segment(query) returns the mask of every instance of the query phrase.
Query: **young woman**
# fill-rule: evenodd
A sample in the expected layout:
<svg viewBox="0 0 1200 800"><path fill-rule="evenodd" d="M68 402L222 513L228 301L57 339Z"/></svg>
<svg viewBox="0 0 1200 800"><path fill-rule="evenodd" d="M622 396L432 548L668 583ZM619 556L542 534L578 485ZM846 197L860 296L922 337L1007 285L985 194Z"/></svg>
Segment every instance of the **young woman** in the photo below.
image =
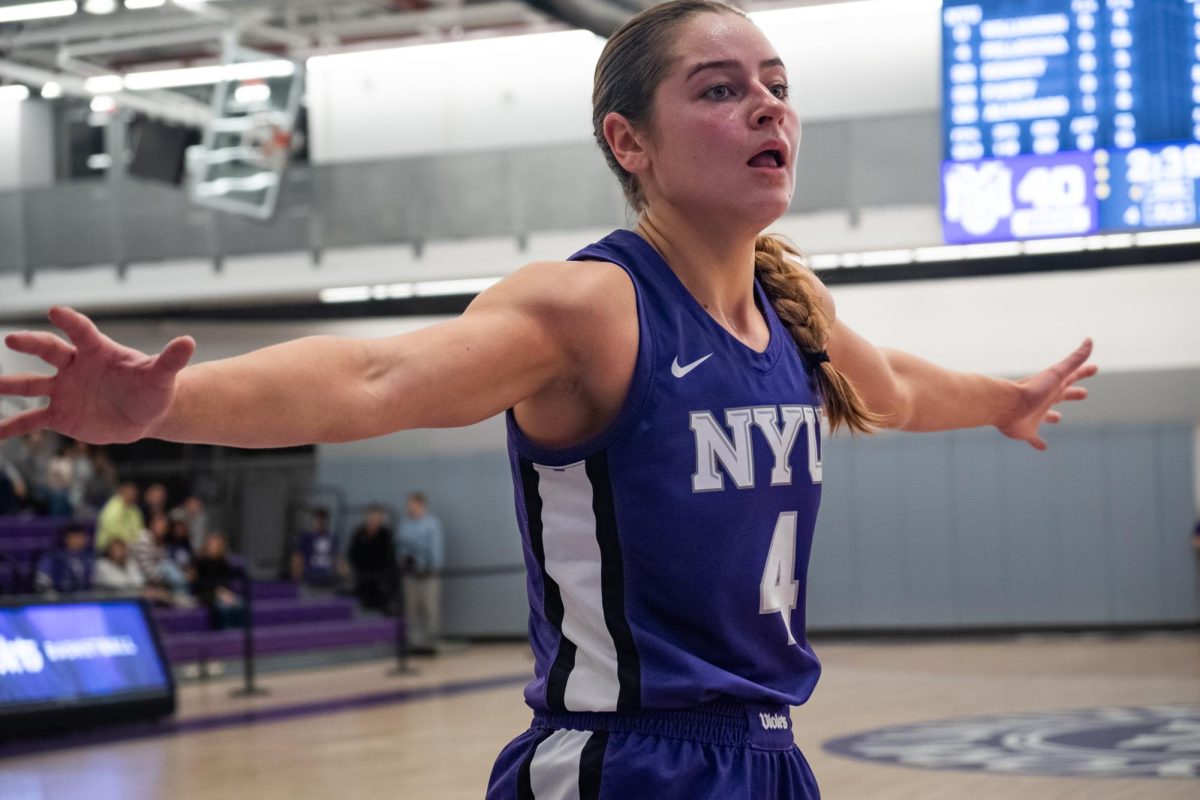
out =
<svg viewBox="0 0 1200 800"><path fill-rule="evenodd" d="M820 438L827 428L937 430L987 425L1044 450L1038 426L1060 419L1054 403L1086 397L1077 381L1092 374L1089 341L1061 362L1019 383L945 370L908 354L875 348L839 320L830 294L783 243L758 234L787 210L792 196L799 121L787 98L786 69L760 31L737 10L705 0L679 0L640 14L611 38L597 66L594 99L595 136L639 216L635 231L618 231L563 262L530 264L480 296L460 318L402 336L372 341L315 337L185 369L195 343L181 337L154 358L120 346L71 309L52 308L49 319L70 339L34 332L11 335L8 346L45 359L58 374L0 378L0 393L49 397L49 405L0 423L0 437L48 427L90 442L128 441L141 437L262 447L362 439L406 428L467 425L507 410L517 510L526 552L536 679L525 690L534 724L504 750L492 774L491 798L817 798L815 782L792 738L788 708L807 700L820 669L805 637L803 588L821 481Z"/></svg>

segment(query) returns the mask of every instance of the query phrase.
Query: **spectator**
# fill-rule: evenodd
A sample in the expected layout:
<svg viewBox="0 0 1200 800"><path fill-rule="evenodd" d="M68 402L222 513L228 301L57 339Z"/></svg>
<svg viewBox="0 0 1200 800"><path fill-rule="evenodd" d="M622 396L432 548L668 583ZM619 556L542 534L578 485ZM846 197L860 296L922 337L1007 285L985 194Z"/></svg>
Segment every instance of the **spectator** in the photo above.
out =
<svg viewBox="0 0 1200 800"><path fill-rule="evenodd" d="M136 540L145 526L144 518L138 504L138 489L135 483L125 482L120 485L116 493L102 508L97 521L96 550L103 552L112 539L122 539L127 545Z"/></svg>
<svg viewBox="0 0 1200 800"><path fill-rule="evenodd" d="M326 589L336 586L340 577L347 572L345 563L340 559L337 538L329 528L329 511L323 508L316 508L311 511L311 528L301 533L292 554L291 567L291 578L311 588Z"/></svg>
<svg viewBox="0 0 1200 800"><path fill-rule="evenodd" d="M396 563L392 530L386 526L386 518L383 509L373 505L368 511L364 521L354 532L349 549L349 560L354 576L355 593L362 607L385 611L389 608L394 591Z"/></svg>
<svg viewBox="0 0 1200 800"><path fill-rule="evenodd" d="M89 518L95 516L98 506L91 503L87 491L95 475L90 446L86 443L75 440L68 445L65 456L70 463L70 482L68 492L68 497L76 518Z"/></svg>
<svg viewBox="0 0 1200 800"><path fill-rule="evenodd" d="M46 513L48 506L50 460L56 455L56 435L50 432L38 431L24 436L19 441L14 459L15 465L22 474L29 492L30 498L39 513Z"/></svg>
<svg viewBox="0 0 1200 800"><path fill-rule="evenodd" d="M28 497L28 489L23 477L19 471L4 454L0 452L0 515L8 515L18 513Z"/></svg>
<svg viewBox="0 0 1200 800"><path fill-rule="evenodd" d="M191 549L193 553L201 549L208 533L208 522L206 509L204 503L199 497L192 495L187 498L183 504L174 509L171 513L173 519L177 517L184 520L187 525L190 537Z"/></svg>
<svg viewBox="0 0 1200 800"><path fill-rule="evenodd" d="M104 448L97 448L91 451L91 476L86 484L85 493L86 504L93 508L102 508L109 498L117 492L119 488L116 468Z"/></svg>
<svg viewBox="0 0 1200 800"><path fill-rule="evenodd" d="M183 571L172 559L168 551L167 541L169 520L166 514L160 512L150 515L148 526L140 535L132 547L132 555L148 586L159 588L169 597L172 605L186 607L193 605L192 599L188 593L188 583Z"/></svg>
<svg viewBox="0 0 1200 800"><path fill-rule="evenodd" d="M156 514L167 515L167 489L162 483L154 483L147 487L142 494L142 501L141 505L144 517L147 521Z"/></svg>
<svg viewBox="0 0 1200 800"><path fill-rule="evenodd" d="M142 596L155 600L164 599L161 593L147 586L143 574L129 554L128 542L119 538L114 538L107 543L100 558L96 561L93 577L93 585L95 589L119 596L128 597Z"/></svg>
<svg viewBox="0 0 1200 800"><path fill-rule="evenodd" d="M167 548L169 556L187 578L189 582L194 581L194 566L195 556L191 538L191 529L185 516L178 507L170 514L167 541Z"/></svg>
<svg viewBox="0 0 1200 800"><path fill-rule="evenodd" d="M50 516L69 517L73 515L74 510L70 499L73 465L68 453L69 447L64 443L58 447L56 454L47 461L45 495L46 511Z"/></svg>
<svg viewBox="0 0 1200 800"><path fill-rule="evenodd" d="M39 557L35 570L34 585L37 592L50 595L91 591L94 566L93 556L89 546L89 537L85 527L78 525L70 525L62 530L59 546Z"/></svg>
<svg viewBox="0 0 1200 800"><path fill-rule="evenodd" d="M243 625L245 617L242 599L233 588L237 579L237 572L228 559L226 538L221 534L215 532L207 535L195 564L196 579L193 588L198 601L208 608L211 628L224 629Z"/></svg>
<svg viewBox="0 0 1200 800"><path fill-rule="evenodd" d="M425 496L419 492L412 492L406 501L406 515L400 524L397 539L397 551L406 575L404 583L405 608L411 644L418 649L436 649L440 631L441 573L444 563L444 547L442 527L437 518L429 513Z"/></svg>

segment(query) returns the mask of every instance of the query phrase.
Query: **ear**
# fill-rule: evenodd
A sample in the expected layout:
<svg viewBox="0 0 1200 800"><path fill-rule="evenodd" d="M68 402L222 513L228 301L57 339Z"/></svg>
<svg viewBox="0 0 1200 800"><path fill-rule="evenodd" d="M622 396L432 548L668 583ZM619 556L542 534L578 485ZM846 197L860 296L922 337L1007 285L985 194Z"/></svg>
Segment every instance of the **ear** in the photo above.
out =
<svg viewBox="0 0 1200 800"><path fill-rule="evenodd" d="M649 157L642 137L622 114L615 112L609 112L603 122L603 132L607 142L617 161L626 171L635 174L644 172L649 163Z"/></svg>

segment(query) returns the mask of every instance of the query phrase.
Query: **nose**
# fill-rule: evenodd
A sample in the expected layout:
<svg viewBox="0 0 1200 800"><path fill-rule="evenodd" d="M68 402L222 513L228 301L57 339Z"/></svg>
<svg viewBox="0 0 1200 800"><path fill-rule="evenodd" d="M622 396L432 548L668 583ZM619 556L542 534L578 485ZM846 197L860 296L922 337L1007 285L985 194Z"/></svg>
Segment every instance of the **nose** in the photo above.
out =
<svg viewBox="0 0 1200 800"><path fill-rule="evenodd" d="M771 123L782 124L788 112L789 107L786 100L775 95L770 88L765 86L760 88L759 94L760 100L754 110L754 119L756 128L770 125Z"/></svg>

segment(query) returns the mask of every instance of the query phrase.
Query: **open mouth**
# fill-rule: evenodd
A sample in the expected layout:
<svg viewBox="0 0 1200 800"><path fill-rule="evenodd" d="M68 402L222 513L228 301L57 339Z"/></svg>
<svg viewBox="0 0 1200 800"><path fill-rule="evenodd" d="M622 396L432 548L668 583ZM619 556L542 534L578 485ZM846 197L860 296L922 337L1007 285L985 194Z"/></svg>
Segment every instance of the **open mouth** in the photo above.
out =
<svg viewBox="0 0 1200 800"><path fill-rule="evenodd" d="M748 166L762 168L779 168L784 166L784 161L781 151L774 149L769 149L761 152L754 156L748 163Z"/></svg>

